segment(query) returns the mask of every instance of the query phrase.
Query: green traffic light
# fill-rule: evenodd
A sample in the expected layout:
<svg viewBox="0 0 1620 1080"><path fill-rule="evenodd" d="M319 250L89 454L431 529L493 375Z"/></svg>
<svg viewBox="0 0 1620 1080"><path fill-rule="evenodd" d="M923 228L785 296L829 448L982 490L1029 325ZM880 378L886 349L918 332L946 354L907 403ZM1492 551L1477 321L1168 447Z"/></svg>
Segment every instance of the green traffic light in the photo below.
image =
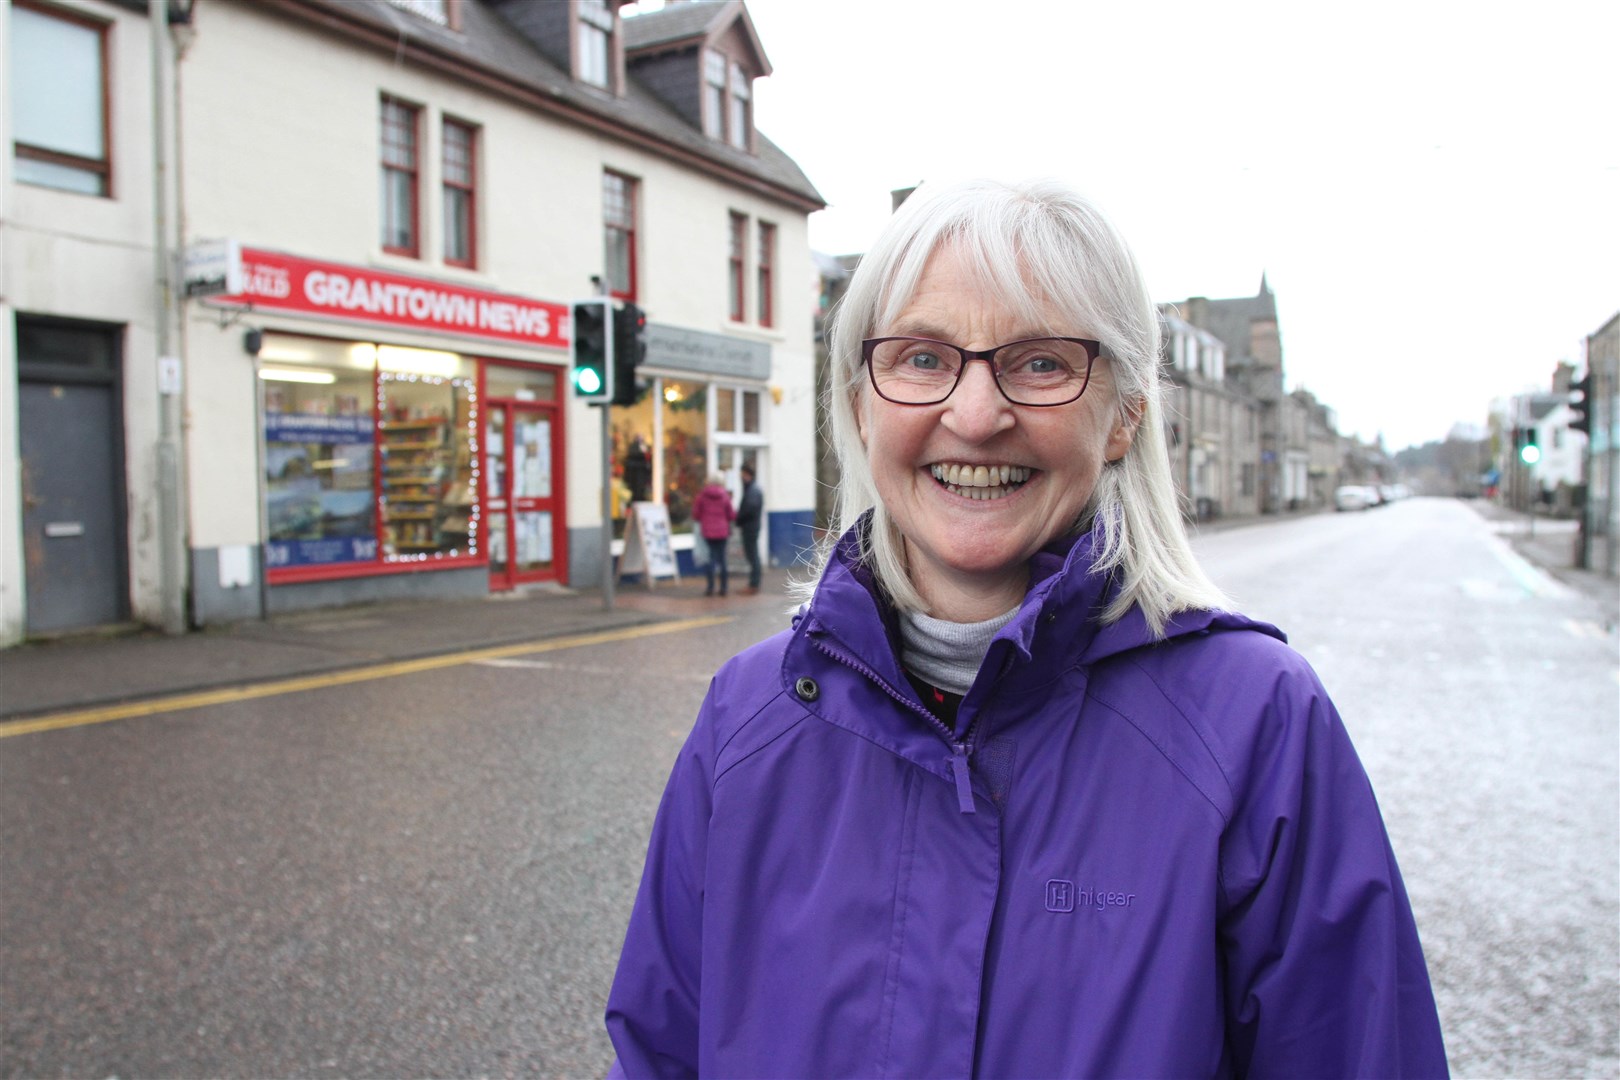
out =
<svg viewBox="0 0 1620 1080"><path fill-rule="evenodd" d="M1520 456L1523 463L1527 465L1533 465L1539 462L1541 455L1539 447L1534 444L1530 444L1523 447L1520 452Z"/></svg>
<svg viewBox="0 0 1620 1080"><path fill-rule="evenodd" d="M602 390L602 381L600 373L594 369L588 368L576 369L575 378L576 385L581 393L588 394L596 394Z"/></svg>

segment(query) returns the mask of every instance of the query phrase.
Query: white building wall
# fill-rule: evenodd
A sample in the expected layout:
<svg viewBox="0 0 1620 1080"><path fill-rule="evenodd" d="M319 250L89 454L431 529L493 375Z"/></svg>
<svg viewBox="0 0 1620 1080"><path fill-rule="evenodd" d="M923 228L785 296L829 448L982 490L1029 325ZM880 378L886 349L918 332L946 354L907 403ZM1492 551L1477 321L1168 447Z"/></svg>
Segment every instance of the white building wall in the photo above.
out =
<svg viewBox="0 0 1620 1080"><path fill-rule="evenodd" d="M229 236L248 246L566 303L592 294L590 276L603 270L602 171L608 168L638 178L638 301L653 322L769 343L774 372L763 386L764 429L773 446L761 480L771 510L815 507L814 474L795 465L814 449L813 313L795 271L810 264L806 214L595 132L572 126L462 83L249 5L202 3L197 6L197 35L183 66L186 240ZM240 345L245 324L289 332L365 337L484 356L567 365L566 351L501 345L280 314L249 314L225 327L219 309L192 302L187 322L192 547L256 544L260 533L254 368ZM420 106L420 260L382 253L379 237L379 100L384 93ZM479 126L478 163L479 226L477 271L445 266L440 247L440 130L445 115ZM775 328L727 321L728 212L777 224ZM600 527L601 472L598 410L569 401L564 422L569 530Z"/></svg>
<svg viewBox="0 0 1620 1080"><path fill-rule="evenodd" d="M8 80L0 82L0 244L0 646L20 641L26 621L25 571L23 566L15 323L17 313L80 319L123 325L122 379L129 597L133 617L147 622L162 622L162 594L157 499L158 396L157 392L152 111L149 25L144 16L117 5L90 0L56 0L59 6L110 24L108 35L110 157L113 173L111 198L78 194L13 182ZM0 57L9 56L9 19L0 17Z"/></svg>

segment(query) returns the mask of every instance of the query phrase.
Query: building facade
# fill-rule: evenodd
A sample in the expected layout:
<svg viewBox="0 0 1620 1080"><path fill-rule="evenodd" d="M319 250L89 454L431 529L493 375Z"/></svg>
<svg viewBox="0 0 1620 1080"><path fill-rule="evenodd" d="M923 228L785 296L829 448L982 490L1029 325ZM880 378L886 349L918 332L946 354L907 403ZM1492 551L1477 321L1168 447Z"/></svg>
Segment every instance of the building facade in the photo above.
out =
<svg viewBox="0 0 1620 1080"><path fill-rule="evenodd" d="M742 2L680 5L626 19L613 1L534 5L517 0L207 0L170 6L156 34L143 4L27 0L12 7L10 56L35 28L89 27L102 43L112 182L96 193L27 173L42 157L17 133L3 190L6 344L0 386L19 395L0 423L20 423L24 490L1 495L0 640L120 619L198 625L299 608L392 598L468 596L545 581L587 586L601 581L604 489L618 536L632 500L664 506L678 554L690 547L689 504L707 475L753 465L767 495L769 558L786 563L811 539L814 482L792 466L814 446L814 376L807 216L823 204L803 172L752 125L752 84L771 68ZM88 405L36 424L36 401L59 401L69 373L102 370L113 401L102 490L121 519L104 532L127 570L97 588L123 607L92 617L40 613L39 599L70 591L72 542L70 515L29 511L62 470L38 430L94 428ZM608 412L574 399L569 380L571 302L602 293L645 310L647 351L633 403ZM165 577L164 515L179 537ZM163 467L172 458L178 483L166 510Z"/></svg>
<svg viewBox="0 0 1620 1080"><path fill-rule="evenodd" d="M1305 390L1284 391L1283 351L1274 295L1264 275L1256 296L1230 299L1195 297L1160 308L1165 366L1173 386L1168 433L1173 466L1188 516L1196 519L1322 509L1331 506L1335 488L1346 481L1347 464L1357 459L1349 440L1338 434L1333 412Z"/></svg>
<svg viewBox="0 0 1620 1080"><path fill-rule="evenodd" d="M1620 312L1586 339L1585 409L1588 429L1585 512L1582 535L1582 566L1615 577L1620 577Z"/></svg>

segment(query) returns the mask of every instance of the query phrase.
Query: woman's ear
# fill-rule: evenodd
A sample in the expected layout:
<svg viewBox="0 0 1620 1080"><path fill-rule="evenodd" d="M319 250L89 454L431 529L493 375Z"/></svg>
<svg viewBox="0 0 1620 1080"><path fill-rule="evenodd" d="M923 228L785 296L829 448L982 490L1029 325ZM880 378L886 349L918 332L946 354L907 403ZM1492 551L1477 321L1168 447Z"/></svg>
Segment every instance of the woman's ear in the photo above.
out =
<svg viewBox="0 0 1620 1080"><path fill-rule="evenodd" d="M1139 426L1145 406L1145 398L1138 396L1122 403L1116 422L1109 435L1105 450L1105 460L1111 464L1120 461L1129 450Z"/></svg>

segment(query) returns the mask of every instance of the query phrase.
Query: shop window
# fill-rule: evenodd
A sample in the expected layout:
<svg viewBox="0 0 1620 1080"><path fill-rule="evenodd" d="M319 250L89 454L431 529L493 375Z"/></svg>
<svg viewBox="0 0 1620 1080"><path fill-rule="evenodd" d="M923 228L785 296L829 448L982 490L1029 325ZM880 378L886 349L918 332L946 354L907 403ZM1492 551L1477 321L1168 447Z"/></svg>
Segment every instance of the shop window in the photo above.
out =
<svg viewBox="0 0 1620 1080"><path fill-rule="evenodd" d="M760 434L760 391L722 387L716 389L716 407L715 426L717 432L745 434Z"/></svg>
<svg viewBox="0 0 1620 1080"><path fill-rule="evenodd" d="M744 215L733 212L729 214L729 258L728 267L729 319L740 322L746 319L745 291L745 266L748 218Z"/></svg>
<svg viewBox="0 0 1620 1080"><path fill-rule="evenodd" d="M374 562L378 557L374 479L375 450L374 375L369 358L354 362L342 343L267 335L259 355L259 377L262 389L265 485L267 518L266 563L271 570Z"/></svg>
<svg viewBox="0 0 1620 1080"><path fill-rule="evenodd" d="M480 553L478 434L479 412L474 363L454 353L266 334L258 359L262 392L267 523L266 564L274 572L477 557Z"/></svg>
<svg viewBox="0 0 1620 1080"><path fill-rule="evenodd" d="M759 326L770 327L774 325L773 296L774 263L776 255L776 225L760 221L758 226L757 281Z"/></svg>
<svg viewBox="0 0 1620 1080"><path fill-rule="evenodd" d="M414 257L418 256L418 108L385 96L381 103L381 203L382 249L386 252Z"/></svg>
<svg viewBox="0 0 1620 1080"><path fill-rule="evenodd" d="M10 7L10 86L14 148L13 175L17 181L72 192L100 196L111 194L106 69L106 25L54 9L36 8L18 0Z"/></svg>
<svg viewBox="0 0 1620 1080"><path fill-rule="evenodd" d="M637 292L636 269L636 208L638 183L635 179L610 171L603 173L603 194L606 273L611 295L616 298L635 301Z"/></svg>
<svg viewBox="0 0 1620 1080"><path fill-rule="evenodd" d="M378 350L377 404L380 475L380 535L387 562L475 555L479 547L478 479L478 400L473 365L454 354L382 346Z"/></svg>
<svg viewBox="0 0 1620 1080"><path fill-rule="evenodd" d="M442 144L443 214L444 218L444 258L446 263L469 268L476 267L476 233L477 225L476 168L475 164L476 130L473 126L447 118L443 121Z"/></svg>
<svg viewBox="0 0 1620 1080"><path fill-rule="evenodd" d="M668 508L672 529L677 532L689 532L691 528L691 511L694 500L705 484L708 472L707 445L707 384L694 381L663 379L659 401L663 467L663 500Z"/></svg>

